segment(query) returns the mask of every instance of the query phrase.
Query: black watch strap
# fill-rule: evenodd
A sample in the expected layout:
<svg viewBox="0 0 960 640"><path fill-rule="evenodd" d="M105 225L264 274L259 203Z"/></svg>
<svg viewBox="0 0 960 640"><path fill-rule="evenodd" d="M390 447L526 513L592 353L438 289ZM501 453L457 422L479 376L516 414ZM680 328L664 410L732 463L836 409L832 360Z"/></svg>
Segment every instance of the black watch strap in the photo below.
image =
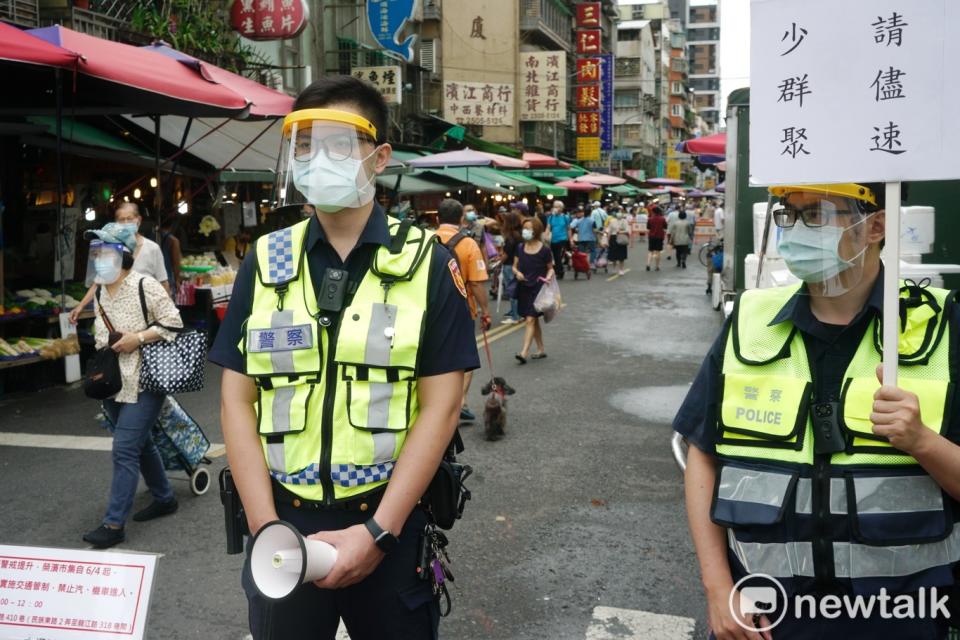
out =
<svg viewBox="0 0 960 640"><path fill-rule="evenodd" d="M398 538L388 531L384 530L372 517L365 522L365 526L372 536L377 547L385 553L388 553L396 547L399 541Z"/></svg>

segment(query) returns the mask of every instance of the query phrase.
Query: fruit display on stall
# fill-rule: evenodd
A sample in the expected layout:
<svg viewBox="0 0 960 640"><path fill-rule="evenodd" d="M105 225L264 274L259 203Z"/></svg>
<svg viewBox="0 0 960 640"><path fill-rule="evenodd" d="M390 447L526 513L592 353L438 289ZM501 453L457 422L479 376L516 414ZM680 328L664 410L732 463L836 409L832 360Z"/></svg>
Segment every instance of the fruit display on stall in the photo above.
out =
<svg viewBox="0 0 960 640"><path fill-rule="evenodd" d="M181 262L181 270L191 272L206 272L211 271L219 266L215 256L211 253L207 253L200 255L193 255L185 256Z"/></svg>
<svg viewBox="0 0 960 640"><path fill-rule="evenodd" d="M71 355L80 353L80 348L77 336L74 334L61 339L54 339L30 337L0 339L0 361L6 361L37 357L38 356L44 359L56 359Z"/></svg>

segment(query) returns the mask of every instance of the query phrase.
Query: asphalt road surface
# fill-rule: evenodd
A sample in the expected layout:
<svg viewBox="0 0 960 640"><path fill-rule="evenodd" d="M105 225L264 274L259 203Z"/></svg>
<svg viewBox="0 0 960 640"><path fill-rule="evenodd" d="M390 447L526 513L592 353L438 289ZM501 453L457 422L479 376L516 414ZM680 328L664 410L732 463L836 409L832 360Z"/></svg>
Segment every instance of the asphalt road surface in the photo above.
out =
<svg viewBox="0 0 960 640"><path fill-rule="evenodd" d="M519 349L523 330L498 325L491 333L494 370L518 390L510 399L506 439L486 443L480 423L462 428L467 449L461 458L476 470L469 484L473 494L464 517L450 534L455 582L452 614L441 622L441 637L460 640L503 639L597 640L631 638L671 640L704 636L704 600L685 520L681 476L670 455L670 422L722 322L704 294L705 269L693 261L686 271L665 260L660 273L643 270L644 248L631 249L630 271L623 277L600 273L589 280L562 280L565 309L544 331L548 358L519 365L512 357ZM105 508L111 473L109 438L94 420L99 408L76 387L60 387L35 393L0 396L0 544L83 549L82 532L97 526ZM181 508L175 515L147 523L127 523L127 540L116 549L160 554L146 636L149 640L246 639L246 602L238 582L243 557L225 555L222 510L215 487L201 498L192 496L184 474L172 472ZM214 443L212 477L225 465L218 411L219 369L210 366L205 391L179 397ZM470 404L479 414L483 401L478 389L490 373L487 364L476 376ZM134 509L150 502L142 485Z"/></svg>

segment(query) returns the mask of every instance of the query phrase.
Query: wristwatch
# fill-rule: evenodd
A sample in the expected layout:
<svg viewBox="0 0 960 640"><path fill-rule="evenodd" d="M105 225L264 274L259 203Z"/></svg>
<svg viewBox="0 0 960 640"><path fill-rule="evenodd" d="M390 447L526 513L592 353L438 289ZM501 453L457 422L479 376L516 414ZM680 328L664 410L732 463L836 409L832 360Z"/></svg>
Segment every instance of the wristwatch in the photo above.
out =
<svg viewBox="0 0 960 640"><path fill-rule="evenodd" d="M143 345L145 342L142 332L138 332L137 335L140 345Z"/></svg>
<svg viewBox="0 0 960 640"><path fill-rule="evenodd" d="M386 554L394 549L399 542L398 538L388 531L379 526L375 519L372 517L365 522L365 526L372 536L377 547Z"/></svg>

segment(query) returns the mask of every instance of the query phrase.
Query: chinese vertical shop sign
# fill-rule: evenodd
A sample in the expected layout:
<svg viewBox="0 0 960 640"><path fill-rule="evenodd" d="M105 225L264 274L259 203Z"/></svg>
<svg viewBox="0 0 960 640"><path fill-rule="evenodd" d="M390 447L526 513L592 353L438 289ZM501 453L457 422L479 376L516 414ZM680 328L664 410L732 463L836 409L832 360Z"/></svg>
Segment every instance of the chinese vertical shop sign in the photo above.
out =
<svg viewBox="0 0 960 640"><path fill-rule="evenodd" d="M581 2L576 5L577 25L583 28L601 28L601 2Z"/></svg>
<svg viewBox="0 0 960 640"><path fill-rule="evenodd" d="M951 0L847 0L840 11L833 0L752 0L750 175L752 184L821 183L860 181L891 181L960 178L960 168L951 155L960 143L960 131L953 122L953 108L960 99L960 84L944 80L953 70L945 65L960 59L960 40L954 35L960 27L960 3Z"/></svg>
<svg viewBox="0 0 960 640"><path fill-rule="evenodd" d="M296 37L304 30L310 15L304 0L235 0L231 6L230 17L232 28L248 39L259 40L267 40L286 39Z"/></svg>
<svg viewBox="0 0 960 640"><path fill-rule="evenodd" d="M566 53L562 51L549 51L545 52L521 52L520 77L520 89L521 95L517 97L520 113L519 119L523 121L566 121Z"/></svg>
<svg viewBox="0 0 960 640"><path fill-rule="evenodd" d="M98 638L119 637L137 640L143 638L156 562L156 555L10 546L0 545L0 637L42 638L46 640L74 640L81 637Z"/></svg>
<svg viewBox="0 0 960 640"><path fill-rule="evenodd" d="M600 57L601 63L600 122L601 150L607 153L613 149L614 105L613 54L607 53Z"/></svg>
<svg viewBox="0 0 960 640"><path fill-rule="evenodd" d="M444 83L444 112L446 120L459 124L491 126L513 126L514 106L514 85L501 83L484 83L449 81Z"/></svg>
<svg viewBox="0 0 960 640"><path fill-rule="evenodd" d="M602 57L601 2L581 2L576 4L576 51L577 55L576 84L574 95L574 105L576 110L575 123L577 137L576 156L578 161L599 161L601 157L602 118L601 114L602 98Z"/></svg>
<svg viewBox="0 0 960 640"><path fill-rule="evenodd" d="M402 100L401 95L402 75L400 66L379 66L375 67L354 67L350 73L355 77L364 80L375 86L388 104L400 104Z"/></svg>

